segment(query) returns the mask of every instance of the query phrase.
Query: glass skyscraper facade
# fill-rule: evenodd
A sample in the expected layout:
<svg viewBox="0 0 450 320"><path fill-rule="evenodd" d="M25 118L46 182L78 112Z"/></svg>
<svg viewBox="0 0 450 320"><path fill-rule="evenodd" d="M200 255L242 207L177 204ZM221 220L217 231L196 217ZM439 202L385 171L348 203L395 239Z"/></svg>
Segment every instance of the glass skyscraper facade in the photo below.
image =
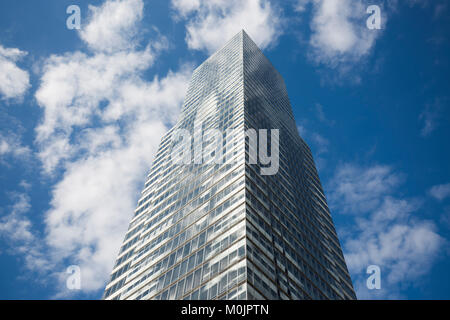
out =
<svg viewBox="0 0 450 320"><path fill-rule="evenodd" d="M243 30L194 71L179 120L162 140L119 253L103 298L108 299L312 299L352 299L356 298L334 226L309 148L298 133L283 78ZM255 162L256 148L264 146L261 134L267 134L266 155ZM267 161L268 155L277 157L276 173L262 174L269 165ZM212 127L224 136L210 136L202 133ZM175 154L188 155L184 164L173 160ZM189 140L180 139L180 132L190 133ZM271 134L276 128L279 135L276 140Z"/></svg>

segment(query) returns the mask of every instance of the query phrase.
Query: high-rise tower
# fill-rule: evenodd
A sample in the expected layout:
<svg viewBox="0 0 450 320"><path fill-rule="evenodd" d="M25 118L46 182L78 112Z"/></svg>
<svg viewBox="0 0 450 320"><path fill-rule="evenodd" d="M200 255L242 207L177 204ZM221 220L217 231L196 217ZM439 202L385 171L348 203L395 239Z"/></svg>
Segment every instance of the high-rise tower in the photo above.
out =
<svg viewBox="0 0 450 320"><path fill-rule="evenodd" d="M299 136L283 79L247 34L242 30L194 71L179 120L163 138L134 215L132 219L104 294L104 299L355 299L356 297L309 147Z"/></svg>

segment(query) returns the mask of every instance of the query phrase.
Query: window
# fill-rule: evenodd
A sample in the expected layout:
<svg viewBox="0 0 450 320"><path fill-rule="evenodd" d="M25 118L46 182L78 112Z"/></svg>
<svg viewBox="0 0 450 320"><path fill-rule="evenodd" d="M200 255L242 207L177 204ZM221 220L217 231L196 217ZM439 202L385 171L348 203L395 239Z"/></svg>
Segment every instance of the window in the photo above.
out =
<svg viewBox="0 0 450 320"><path fill-rule="evenodd" d="M177 280L178 278L180 267L180 265L178 265L173 269L172 278L171 282L173 282Z"/></svg>
<svg viewBox="0 0 450 320"><path fill-rule="evenodd" d="M219 294L224 293L222 292L226 291L227 287L227 274L225 274L221 279L219 283Z"/></svg>
<svg viewBox="0 0 450 320"><path fill-rule="evenodd" d="M194 288L198 286L200 284L200 280L201 272L202 271L201 268L197 270L196 270L194 274L194 279L193 286Z"/></svg>
<svg viewBox="0 0 450 320"><path fill-rule="evenodd" d="M199 292L199 290L197 290L193 292L191 296L191 300L198 300Z"/></svg>
<svg viewBox="0 0 450 320"><path fill-rule="evenodd" d="M215 276L218 272L219 263L217 262L211 266L211 277Z"/></svg>
<svg viewBox="0 0 450 320"><path fill-rule="evenodd" d="M175 284L170 287L168 299L170 300L174 300L175 298L177 284Z"/></svg>
<svg viewBox="0 0 450 320"><path fill-rule="evenodd" d="M202 249L198 251L196 255L197 256L197 260L196 265L200 265L203 261L203 256L204 250Z"/></svg>
<svg viewBox="0 0 450 320"><path fill-rule="evenodd" d="M192 288L193 276L192 272L189 276L188 275L186 279L185 290L186 292L190 291Z"/></svg>
<svg viewBox="0 0 450 320"><path fill-rule="evenodd" d="M165 277L164 286L162 287L166 287L170 282L172 273L172 270L171 270L167 272Z"/></svg>
<svg viewBox="0 0 450 320"><path fill-rule="evenodd" d="M180 298L184 293L184 289L185 279L182 279L178 284L176 294L176 299Z"/></svg>
<svg viewBox="0 0 450 320"><path fill-rule="evenodd" d="M188 271L192 270L194 268L195 262L195 254L193 255L189 258L188 269Z"/></svg>
<svg viewBox="0 0 450 320"><path fill-rule="evenodd" d="M208 298L208 289L206 289L206 286L203 286L200 290L200 300L207 300Z"/></svg>
<svg viewBox="0 0 450 320"><path fill-rule="evenodd" d="M184 275L186 273L187 265L188 260L184 260L181 264L180 271L180 276Z"/></svg>
<svg viewBox="0 0 450 320"><path fill-rule="evenodd" d="M215 284L210 288L209 293L209 299L213 299L217 296L217 292L218 286L219 285Z"/></svg>

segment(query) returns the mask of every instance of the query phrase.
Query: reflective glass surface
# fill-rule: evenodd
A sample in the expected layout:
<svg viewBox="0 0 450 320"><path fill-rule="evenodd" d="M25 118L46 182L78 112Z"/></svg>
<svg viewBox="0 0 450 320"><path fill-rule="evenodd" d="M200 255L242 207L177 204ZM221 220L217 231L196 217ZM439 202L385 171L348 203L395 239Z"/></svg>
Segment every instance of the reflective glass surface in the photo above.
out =
<svg viewBox="0 0 450 320"><path fill-rule="evenodd" d="M310 150L298 133L283 78L243 30L194 71L178 123L163 137L114 267L103 299L356 299L337 236ZM224 135L221 143L208 151L212 157L220 157L223 161L216 163L195 162L195 155L189 164L173 163L171 155L183 147L174 136L180 129L194 134L199 125L202 130L217 129ZM255 147L246 133L250 129L279 129L279 142L268 140L269 151L271 144L278 143L279 169L274 175L262 175L260 169L264 165L252 163L249 158ZM193 138L190 147L194 156L196 148L208 149L208 141ZM226 135L228 129L238 130L231 137Z"/></svg>

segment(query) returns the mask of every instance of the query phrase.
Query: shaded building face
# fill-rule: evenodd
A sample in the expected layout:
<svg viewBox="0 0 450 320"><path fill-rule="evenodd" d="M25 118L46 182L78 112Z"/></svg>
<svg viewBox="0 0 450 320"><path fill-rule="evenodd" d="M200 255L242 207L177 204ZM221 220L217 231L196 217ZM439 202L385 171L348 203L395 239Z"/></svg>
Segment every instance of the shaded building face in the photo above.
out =
<svg viewBox="0 0 450 320"><path fill-rule="evenodd" d="M283 79L245 32L241 31L222 48L208 59L194 71L178 123L163 138L117 259L104 295L104 299L355 299L355 295L327 204L309 148L298 134Z"/></svg>

